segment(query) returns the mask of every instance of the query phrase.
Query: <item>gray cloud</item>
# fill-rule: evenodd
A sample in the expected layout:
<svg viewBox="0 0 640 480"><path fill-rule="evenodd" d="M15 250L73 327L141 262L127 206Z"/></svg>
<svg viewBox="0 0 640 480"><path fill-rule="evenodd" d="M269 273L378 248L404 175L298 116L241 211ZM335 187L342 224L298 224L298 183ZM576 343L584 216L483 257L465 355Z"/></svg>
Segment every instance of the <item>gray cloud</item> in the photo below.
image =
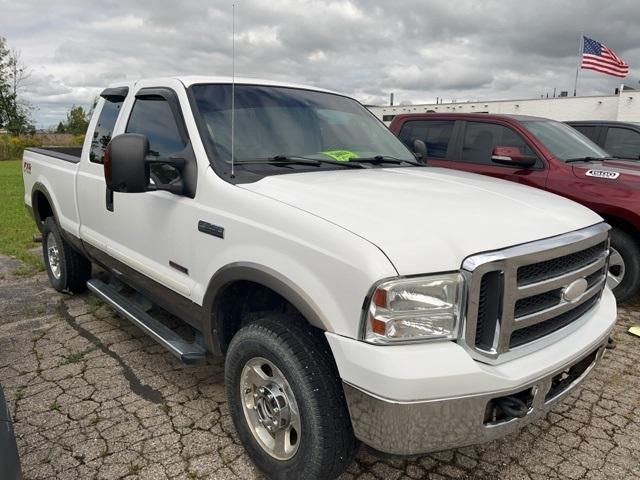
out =
<svg viewBox="0 0 640 480"><path fill-rule="evenodd" d="M478 1L353 0L349 1L237 0L236 70L238 74L307 83L342 91L368 103L384 103L392 91L399 101L416 102L436 99L484 99L536 97L556 89L572 91L577 59L577 39L580 31L609 45L633 67L626 83L637 87L640 58L640 11L635 0L620 0L606 4L594 0ZM231 67L231 1L170 1L78 0L44 3L34 0L0 0L0 35L6 36L11 47L19 49L34 73L23 93L38 109L35 115L40 126L56 124L72 104L89 105L97 93L106 85L120 79L179 74L229 74ZM593 72L581 71L580 94L610 93L622 81Z"/></svg>

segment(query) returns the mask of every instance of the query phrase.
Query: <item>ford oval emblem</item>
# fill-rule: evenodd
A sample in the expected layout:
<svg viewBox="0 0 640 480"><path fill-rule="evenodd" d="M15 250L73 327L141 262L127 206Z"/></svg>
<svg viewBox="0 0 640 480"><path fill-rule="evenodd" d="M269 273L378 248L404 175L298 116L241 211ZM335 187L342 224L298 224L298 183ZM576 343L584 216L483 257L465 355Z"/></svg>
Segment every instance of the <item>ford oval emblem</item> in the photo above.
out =
<svg viewBox="0 0 640 480"><path fill-rule="evenodd" d="M584 278L580 278L575 280L568 285L563 288L562 293L562 298L567 302L571 303L576 301L581 298L586 291L588 287L588 281Z"/></svg>

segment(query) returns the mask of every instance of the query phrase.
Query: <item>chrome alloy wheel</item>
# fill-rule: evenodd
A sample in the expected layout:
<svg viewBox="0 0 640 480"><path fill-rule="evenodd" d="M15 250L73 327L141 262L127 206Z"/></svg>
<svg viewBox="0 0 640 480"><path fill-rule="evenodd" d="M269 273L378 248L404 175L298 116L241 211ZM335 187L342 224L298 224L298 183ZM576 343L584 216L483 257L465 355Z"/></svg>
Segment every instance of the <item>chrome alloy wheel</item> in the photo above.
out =
<svg viewBox="0 0 640 480"><path fill-rule="evenodd" d="M256 357L249 360L245 365L242 371L240 382L242 405L245 417L253 436L267 453L278 460L287 460L293 457L298 449L301 438L301 426L300 413L294 395L288 382L280 370L270 361L261 357Z"/></svg>
<svg viewBox="0 0 640 480"><path fill-rule="evenodd" d="M612 289L616 288L619 284L623 281L625 273L625 263L623 258L619 252L615 248L610 247L611 251L609 261L609 267L607 279L607 285Z"/></svg>
<svg viewBox="0 0 640 480"><path fill-rule="evenodd" d="M51 232L47 237L47 241L46 245L47 251L47 258L48 262L51 272L56 280L60 279L61 275L60 254L59 247L53 234Z"/></svg>

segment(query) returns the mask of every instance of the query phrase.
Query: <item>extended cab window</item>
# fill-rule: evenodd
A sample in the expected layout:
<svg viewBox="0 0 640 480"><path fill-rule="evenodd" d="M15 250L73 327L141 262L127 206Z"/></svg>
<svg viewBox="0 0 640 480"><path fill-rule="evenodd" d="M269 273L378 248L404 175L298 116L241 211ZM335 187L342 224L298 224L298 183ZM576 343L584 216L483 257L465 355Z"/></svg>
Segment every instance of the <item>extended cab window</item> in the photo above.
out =
<svg viewBox="0 0 640 480"><path fill-rule="evenodd" d="M496 165L491 159L493 150L497 146L514 147L519 148L521 153L526 156L536 156L536 155L521 136L508 127L498 124L479 122L467 122L465 130L462 155L462 161L466 162L492 165Z"/></svg>
<svg viewBox="0 0 640 480"><path fill-rule="evenodd" d="M148 138L150 156L165 157L183 150L186 144L180 133L177 121L169 104L163 97L146 97L136 99L125 132L143 134ZM180 178L179 172L173 167L169 165L152 165L150 169L152 182L167 184Z"/></svg>
<svg viewBox="0 0 640 480"><path fill-rule="evenodd" d="M607 152L616 157L620 158L639 159L640 157L640 133L626 128L609 127L608 130L604 148Z"/></svg>
<svg viewBox="0 0 640 480"><path fill-rule="evenodd" d="M89 156L89 161L96 163L103 163L104 152L111 139L112 133L123 102L122 100L116 101L105 100L93 134Z"/></svg>
<svg viewBox="0 0 640 480"><path fill-rule="evenodd" d="M413 150L413 144L416 139L423 141L427 148L427 157L440 158L446 158L448 148L451 138L455 121L449 120L444 121L438 120L417 120L404 123L400 131L399 136L401 140L409 149Z"/></svg>

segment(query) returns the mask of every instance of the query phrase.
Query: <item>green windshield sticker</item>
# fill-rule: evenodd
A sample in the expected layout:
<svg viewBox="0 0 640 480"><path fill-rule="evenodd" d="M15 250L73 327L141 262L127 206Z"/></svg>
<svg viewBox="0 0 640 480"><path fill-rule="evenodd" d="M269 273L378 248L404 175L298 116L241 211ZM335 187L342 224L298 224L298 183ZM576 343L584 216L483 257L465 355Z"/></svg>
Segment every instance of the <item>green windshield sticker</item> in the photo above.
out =
<svg viewBox="0 0 640 480"><path fill-rule="evenodd" d="M337 161L348 162L352 158L358 158L358 154L352 151L346 150L328 150L326 151L320 152L328 156Z"/></svg>

